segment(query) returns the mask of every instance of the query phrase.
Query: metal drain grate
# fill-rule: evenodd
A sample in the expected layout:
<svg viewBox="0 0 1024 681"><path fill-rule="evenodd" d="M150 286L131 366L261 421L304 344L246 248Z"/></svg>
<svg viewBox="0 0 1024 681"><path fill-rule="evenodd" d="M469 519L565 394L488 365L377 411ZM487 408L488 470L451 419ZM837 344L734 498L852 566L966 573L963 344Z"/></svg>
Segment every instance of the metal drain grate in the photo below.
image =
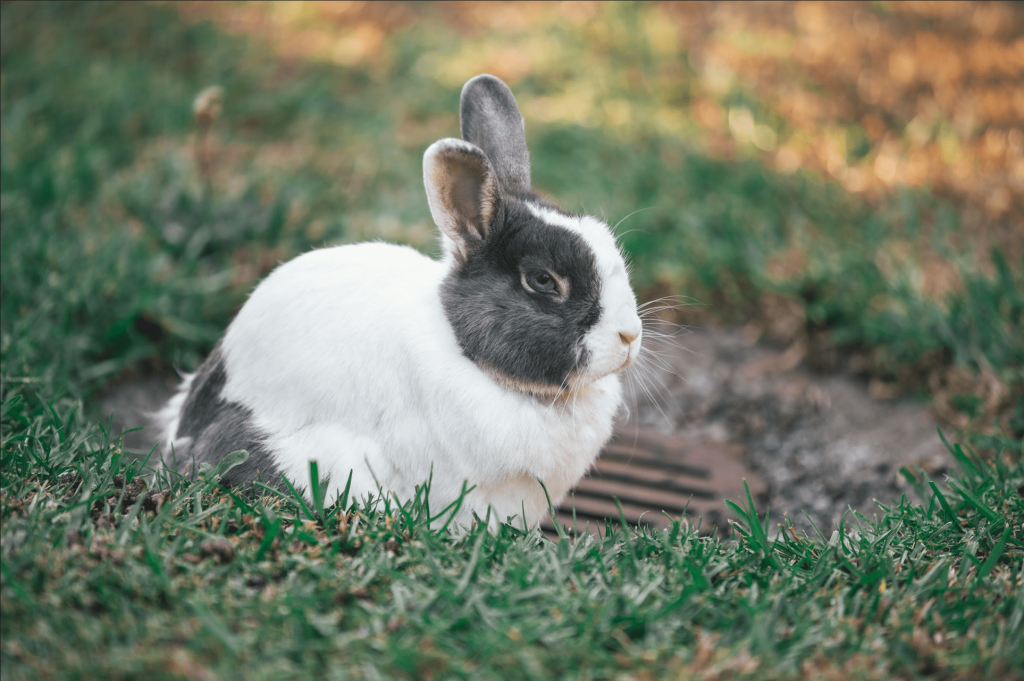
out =
<svg viewBox="0 0 1024 681"><path fill-rule="evenodd" d="M767 489L766 484L743 464L737 448L722 444L696 443L677 436L665 435L656 431L626 425L619 428L596 462L595 467L570 493L556 510L556 518L572 532L599 534L603 532L606 521L619 525L619 513L614 499L619 499L626 522L634 526L647 526L660 529L671 526L665 512L675 520L685 514L693 518L702 517L704 529L724 528L727 516L724 500L729 499L741 504L747 498L742 484L745 479L756 502L763 502ZM556 536L555 526L547 519L541 527L550 536Z"/></svg>

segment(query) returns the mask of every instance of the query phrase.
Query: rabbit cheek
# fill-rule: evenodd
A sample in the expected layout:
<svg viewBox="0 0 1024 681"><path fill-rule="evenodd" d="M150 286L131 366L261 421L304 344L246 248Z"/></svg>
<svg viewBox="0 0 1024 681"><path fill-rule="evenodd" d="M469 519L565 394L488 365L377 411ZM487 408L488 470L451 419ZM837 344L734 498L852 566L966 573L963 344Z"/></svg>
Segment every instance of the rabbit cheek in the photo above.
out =
<svg viewBox="0 0 1024 681"><path fill-rule="evenodd" d="M588 324L582 342L588 361L581 365L577 383L579 387L623 370L638 357L641 341L642 325L636 310L636 302L623 259L611 230L604 223L587 216L573 216L561 213L547 206L526 204L534 215L550 225L552 229L561 228L577 234L585 243L595 269L599 274L598 281L588 287L599 295L599 300L594 306L600 318Z"/></svg>
<svg viewBox="0 0 1024 681"><path fill-rule="evenodd" d="M221 395L227 380L227 371L219 342L190 382L188 394L182 407L174 442L188 442L187 448L168 452L165 456L174 468L208 463L215 466L226 454L243 449L249 451L249 459L227 472L223 480L225 484L232 485L238 482L257 478L257 472L265 480L276 476L278 471L272 455L265 443L265 435L254 425L251 410L241 404L225 400Z"/></svg>
<svg viewBox="0 0 1024 681"><path fill-rule="evenodd" d="M517 285L510 285L509 277L498 273L470 277L450 276L443 286L442 299L446 314L464 355L500 383L512 389L527 393L554 394L562 387L567 377L576 367L579 357L574 345L577 338L560 317L539 309Z"/></svg>

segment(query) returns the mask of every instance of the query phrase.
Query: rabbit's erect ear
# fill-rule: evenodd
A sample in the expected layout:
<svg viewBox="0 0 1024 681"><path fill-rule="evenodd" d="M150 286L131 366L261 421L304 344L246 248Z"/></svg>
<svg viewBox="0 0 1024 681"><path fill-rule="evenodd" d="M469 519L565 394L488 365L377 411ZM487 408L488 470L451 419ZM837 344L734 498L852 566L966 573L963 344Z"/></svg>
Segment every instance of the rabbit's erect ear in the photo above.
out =
<svg viewBox="0 0 1024 681"><path fill-rule="evenodd" d="M461 133L464 140L481 148L488 158L503 189L516 194L531 193L530 161L525 136L525 124L514 97L507 85L496 77L484 74L475 77L467 82L462 90L460 107Z"/></svg>
<svg viewBox="0 0 1024 681"><path fill-rule="evenodd" d="M461 140L447 138L434 143L424 153L424 182L431 214L436 224L454 243L463 257L478 244L485 240L497 199L497 191L494 172L484 152L474 145Z"/></svg>

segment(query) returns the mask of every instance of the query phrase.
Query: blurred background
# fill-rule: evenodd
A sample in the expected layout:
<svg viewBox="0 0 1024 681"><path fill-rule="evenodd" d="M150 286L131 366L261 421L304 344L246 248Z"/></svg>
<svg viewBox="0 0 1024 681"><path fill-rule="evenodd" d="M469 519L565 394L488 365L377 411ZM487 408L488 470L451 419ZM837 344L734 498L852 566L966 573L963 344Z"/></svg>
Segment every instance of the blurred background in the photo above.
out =
<svg viewBox="0 0 1024 681"><path fill-rule="evenodd" d="M525 116L536 188L566 210L596 214L617 227L641 297L685 296L672 321L706 327L741 326L746 338L775 344L812 371L860 375L878 400L917 394L949 425L988 437L1024 437L1024 7L998 2L601 3L187 2L94 4L6 3L2 6L2 119L0 192L3 391L51 400L88 398L126 378L195 369L257 281L278 263L315 246L380 238L438 251L421 181L421 153L435 139L457 135L461 84L477 73L493 73L512 86Z"/></svg>

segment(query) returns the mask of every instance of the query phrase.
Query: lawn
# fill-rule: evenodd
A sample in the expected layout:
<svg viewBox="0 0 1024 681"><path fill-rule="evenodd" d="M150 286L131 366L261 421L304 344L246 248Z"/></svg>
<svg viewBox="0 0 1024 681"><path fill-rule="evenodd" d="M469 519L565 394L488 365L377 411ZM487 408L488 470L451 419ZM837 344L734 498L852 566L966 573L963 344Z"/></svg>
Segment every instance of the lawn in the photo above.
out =
<svg viewBox="0 0 1024 681"><path fill-rule="evenodd" d="M883 79L866 114L837 107L826 121L800 119L763 73L748 83L736 63L768 54L789 83L823 100L858 87L802 58L779 58L753 24L698 40L663 30L677 19L675 6L621 4L518 8L493 17L478 5L295 5L5 4L1 8L0 160L0 373L2 380L0 648L4 678L356 678L677 678L704 671L722 678L1008 676L1024 666L1024 448L1024 271L1016 178L1024 146L993 104L962 131L954 115L908 113ZM509 79L526 115L536 185L566 209L596 212L616 226L643 298L677 294L692 302L674 321L743 323L772 342L804 345L808 366L861 373L881 396L916 394L945 419L960 470L946 483L908 469L917 499L881 500L878 515L799 537L742 498L732 537L710 536L685 519L667 533L644 533L614 523L599 540L551 542L535 531L430 530L428 520L441 513L412 498L361 505L318 497L310 508L291 494L227 492L210 469L199 482L144 480L143 461L127 457L96 406L103 392L132 376L166 376L198 366L256 282L282 260L320 245L382 238L437 252L421 179L421 153L433 140L458 133L458 91L465 78L485 69ZM922 19L878 2L866 10L889 37L942 32L943 18ZM977 148L976 176L994 177L987 190L943 179ZM212 85L221 89L222 110L196 116L192 103ZM780 336L770 323L774 309L794 310L798 323ZM976 20L979 44L1009 44L998 31ZM937 159L922 176L903 170L931 149ZM818 21L802 9L795 14L799 31ZM998 162L988 157L989 139L1003 140Z"/></svg>

